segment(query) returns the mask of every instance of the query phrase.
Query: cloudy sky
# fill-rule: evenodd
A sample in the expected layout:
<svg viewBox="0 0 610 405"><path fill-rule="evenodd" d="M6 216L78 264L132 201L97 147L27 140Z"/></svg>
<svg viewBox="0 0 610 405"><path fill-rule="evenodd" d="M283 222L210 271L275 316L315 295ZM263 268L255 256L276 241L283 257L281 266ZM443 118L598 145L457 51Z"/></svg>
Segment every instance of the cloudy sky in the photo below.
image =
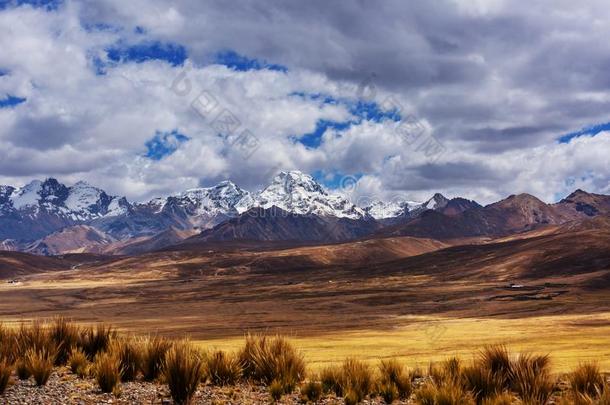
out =
<svg viewBox="0 0 610 405"><path fill-rule="evenodd" d="M113 193L138 200L230 179L247 189L256 190L280 170L298 169L313 175L331 189L348 184L354 195L390 199L402 195L419 201L435 193L472 198L486 204L514 193L529 192L551 203L577 188L610 194L610 107L610 10L605 1L539 0L516 8L515 2L498 0L436 1L278 1L124 0L0 1L0 184L22 185L34 178L55 177L68 184L84 179Z"/></svg>

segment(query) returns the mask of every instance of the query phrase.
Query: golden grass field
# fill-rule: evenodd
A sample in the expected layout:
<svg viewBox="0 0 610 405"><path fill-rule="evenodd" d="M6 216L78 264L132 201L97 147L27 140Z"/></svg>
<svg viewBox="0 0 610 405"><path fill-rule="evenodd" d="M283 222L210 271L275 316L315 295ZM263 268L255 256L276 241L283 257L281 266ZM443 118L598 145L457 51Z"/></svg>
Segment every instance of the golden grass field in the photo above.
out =
<svg viewBox="0 0 610 405"><path fill-rule="evenodd" d="M506 344L513 352L533 352L551 355L553 370L558 373L567 372L584 361L597 361L603 370L610 370L610 312L588 316L549 316L520 319L456 319L415 317L405 320L406 325L390 330L365 330L326 334L310 337L292 336L292 341L304 354L311 369L317 370L331 363L339 362L349 356L372 362L391 357L399 358L410 367L425 369L430 362L438 362L454 355L469 361L480 347L496 343ZM200 346L231 350L239 348L243 343L242 338L198 340Z"/></svg>
<svg viewBox="0 0 610 405"><path fill-rule="evenodd" d="M563 372L586 360L597 360L604 370L610 370L610 302L607 291L610 280L610 236L605 234L542 235L514 240L450 247L436 242L397 238L353 244L260 251L178 251L82 263L51 271L30 273L23 266L13 283L0 283L0 321L12 326L24 320L62 315L82 324L105 322L116 326L119 330L138 334L157 333L173 337L187 336L209 348L234 349L241 345L246 332L290 335L313 369L351 357L372 361L387 357L398 357L414 368L457 355L468 361L483 345L506 343L511 350L551 354L555 371ZM510 288L510 283L523 284L524 288Z"/></svg>

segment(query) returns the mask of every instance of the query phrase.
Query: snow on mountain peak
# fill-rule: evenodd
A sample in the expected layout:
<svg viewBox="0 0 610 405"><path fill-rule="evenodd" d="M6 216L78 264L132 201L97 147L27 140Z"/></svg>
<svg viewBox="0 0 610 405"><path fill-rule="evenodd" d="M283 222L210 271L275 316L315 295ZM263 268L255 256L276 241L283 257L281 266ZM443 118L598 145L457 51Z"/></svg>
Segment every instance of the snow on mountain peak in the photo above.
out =
<svg viewBox="0 0 610 405"><path fill-rule="evenodd" d="M282 172L275 176L271 184L260 192L255 198L254 206L267 209L275 206L285 211L301 215L312 214L323 216L335 216L341 218L359 219L366 216L365 212L341 196L330 194L311 176L295 170L296 171Z"/></svg>
<svg viewBox="0 0 610 405"><path fill-rule="evenodd" d="M22 187L14 190L10 198L12 204L15 209L22 209L28 207L32 207L37 205L40 199L40 193L42 189L43 182L39 180L35 180Z"/></svg>
<svg viewBox="0 0 610 405"><path fill-rule="evenodd" d="M82 213L87 211L92 206L96 204L105 193L100 189L94 187L83 181L80 181L71 187L69 195L65 202L65 205L69 210Z"/></svg>

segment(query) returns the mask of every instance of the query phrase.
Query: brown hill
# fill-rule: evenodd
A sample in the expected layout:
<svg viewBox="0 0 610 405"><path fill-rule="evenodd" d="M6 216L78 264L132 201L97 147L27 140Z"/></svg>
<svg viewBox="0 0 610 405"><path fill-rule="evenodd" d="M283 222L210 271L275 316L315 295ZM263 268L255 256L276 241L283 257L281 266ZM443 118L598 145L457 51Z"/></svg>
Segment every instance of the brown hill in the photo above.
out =
<svg viewBox="0 0 610 405"><path fill-rule="evenodd" d="M382 234L397 235L406 235L418 237L428 237L442 240L478 236L499 237L528 231L552 225L559 225L573 220L578 216L572 215L564 210L560 210L528 194L522 194L511 196L504 200L482 207L473 208L451 215L447 215L433 211L426 211L419 217L402 224L381 231Z"/></svg>
<svg viewBox="0 0 610 405"><path fill-rule="evenodd" d="M71 253L101 253L110 245L116 241L114 238L90 226L84 225L75 225L77 226L68 227L47 236L41 239L24 249L24 252L42 255L57 255Z"/></svg>
<svg viewBox="0 0 610 405"><path fill-rule="evenodd" d="M252 209L235 218L223 223L192 238L200 242L210 242L244 240L249 241L265 241L330 242L352 240L369 235L381 226L375 220L356 220L332 217L324 217L313 215L304 215L289 213L274 206L268 209L258 208Z"/></svg>
<svg viewBox="0 0 610 405"><path fill-rule="evenodd" d="M0 278L4 279L21 276L34 274L42 272L66 270L80 262L77 257L59 258L47 257L17 252L0 251Z"/></svg>

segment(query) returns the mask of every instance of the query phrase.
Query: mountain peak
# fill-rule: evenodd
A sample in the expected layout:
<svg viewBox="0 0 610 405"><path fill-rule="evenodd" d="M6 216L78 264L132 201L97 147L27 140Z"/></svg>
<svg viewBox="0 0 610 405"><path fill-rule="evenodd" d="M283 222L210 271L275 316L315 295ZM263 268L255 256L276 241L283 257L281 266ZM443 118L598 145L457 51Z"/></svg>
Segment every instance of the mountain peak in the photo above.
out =
<svg viewBox="0 0 610 405"><path fill-rule="evenodd" d="M313 177L298 170L280 172L274 177L270 185L261 191L256 197L253 205L265 208L275 206L287 212L304 215L311 214L328 217L333 216L341 218L347 218L356 219L366 217L365 212L340 195L329 194Z"/></svg>

